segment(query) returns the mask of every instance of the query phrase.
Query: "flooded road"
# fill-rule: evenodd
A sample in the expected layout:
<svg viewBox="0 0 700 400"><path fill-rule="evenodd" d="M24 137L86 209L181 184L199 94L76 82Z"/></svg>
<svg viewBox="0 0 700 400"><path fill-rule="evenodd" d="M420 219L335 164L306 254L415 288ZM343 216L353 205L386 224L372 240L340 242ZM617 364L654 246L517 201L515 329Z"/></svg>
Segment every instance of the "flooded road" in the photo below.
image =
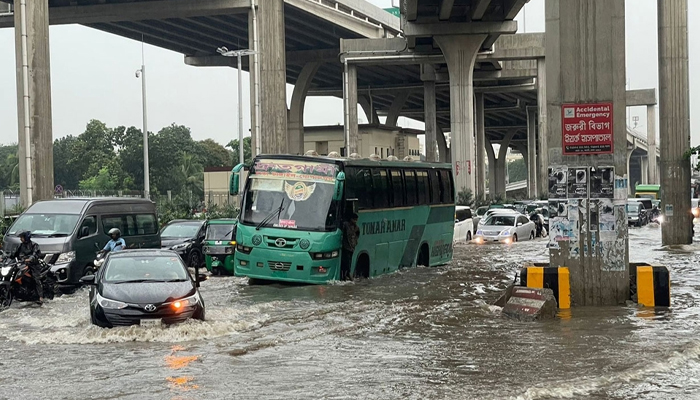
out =
<svg viewBox="0 0 700 400"><path fill-rule="evenodd" d="M87 289L53 300L42 308L20 304L0 314L0 369L0 398L105 399L332 399L351 398L374 399L687 399L700 398L700 276L700 245L671 250L661 248L659 227L652 226L630 230L631 261L667 265L672 273L672 310L658 313L633 307L579 308L548 322L524 323L501 318L499 308L491 305L526 260L548 262L546 239L517 243L511 246L457 244L452 264L435 268L415 268L370 280L323 286L248 286L246 278L212 278L202 284L208 322L191 321L167 328L128 328L102 329L90 326Z"/></svg>

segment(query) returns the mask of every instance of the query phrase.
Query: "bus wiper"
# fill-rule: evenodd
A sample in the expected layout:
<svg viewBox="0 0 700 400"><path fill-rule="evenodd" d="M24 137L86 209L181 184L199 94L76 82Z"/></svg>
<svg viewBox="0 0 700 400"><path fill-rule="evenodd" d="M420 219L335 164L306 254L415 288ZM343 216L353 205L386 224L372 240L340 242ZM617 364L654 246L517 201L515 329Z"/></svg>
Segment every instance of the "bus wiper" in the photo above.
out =
<svg viewBox="0 0 700 400"><path fill-rule="evenodd" d="M274 216L276 212L277 214L278 219L284 209L283 205L284 201L284 198L282 198L280 205L278 209L274 210L267 216L256 226L256 230L259 230L261 226L265 225L265 224L271 220L273 216Z"/></svg>

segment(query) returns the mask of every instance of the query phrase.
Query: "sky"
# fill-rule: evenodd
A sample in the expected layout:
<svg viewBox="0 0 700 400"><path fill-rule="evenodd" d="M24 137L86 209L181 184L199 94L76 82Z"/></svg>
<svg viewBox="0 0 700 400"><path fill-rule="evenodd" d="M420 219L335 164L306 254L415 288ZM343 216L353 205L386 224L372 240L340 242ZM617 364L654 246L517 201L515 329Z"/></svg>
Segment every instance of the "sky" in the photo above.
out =
<svg viewBox="0 0 700 400"><path fill-rule="evenodd" d="M141 43L77 25L50 27L53 138L81 134L90 119L98 119L110 126L142 126L141 81L134 73L141 65ZM185 65L181 54L147 45L144 49L147 74L148 131L156 131L173 123L190 127L195 140L210 138L224 145L237 136L237 74L235 69L220 67L197 68ZM656 0L626 0L626 50L628 89L658 88L656 9ZM0 29L0 144L17 143L17 121L14 29ZM700 144L700 26L690 23L689 27L691 131L693 144ZM305 109L306 126L343 124L342 101L336 98L309 97ZM530 0L518 17L519 32L544 32L544 0ZM249 130L249 105L248 74L243 73L244 105L244 132ZM634 107L629 112L630 126L634 116L640 117L636 129L643 133L646 128L646 107ZM700 21L700 0L689 1L689 21ZM403 118L398 121L403 126L422 128L423 124ZM368 0L382 8L392 7L392 0ZM291 99L292 87L288 85L287 98ZM360 112L360 122L367 121Z"/></svg>

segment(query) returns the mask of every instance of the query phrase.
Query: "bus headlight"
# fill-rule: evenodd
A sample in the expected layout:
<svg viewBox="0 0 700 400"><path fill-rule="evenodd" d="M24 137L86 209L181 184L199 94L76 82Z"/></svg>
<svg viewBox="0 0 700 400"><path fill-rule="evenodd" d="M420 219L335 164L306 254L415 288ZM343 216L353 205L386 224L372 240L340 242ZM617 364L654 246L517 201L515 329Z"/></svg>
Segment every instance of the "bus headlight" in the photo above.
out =
<svg viewBox="0 0 700 400"><path fill-rule="evenodd" d="M239 243L238 243L236 247L236 250L242 253L246 254L250 254L251 250L252 250L251 247L245 246Z"/></svg>
<svg viewBox="0 0 700 400"><path fill-rule="evenodd" d="M326 252L318 252L314 253L314 252L309 253L312 259L315 260L326 259L330 259L338 257L340 253L340 250L332 250L334 251Z"/></svg>

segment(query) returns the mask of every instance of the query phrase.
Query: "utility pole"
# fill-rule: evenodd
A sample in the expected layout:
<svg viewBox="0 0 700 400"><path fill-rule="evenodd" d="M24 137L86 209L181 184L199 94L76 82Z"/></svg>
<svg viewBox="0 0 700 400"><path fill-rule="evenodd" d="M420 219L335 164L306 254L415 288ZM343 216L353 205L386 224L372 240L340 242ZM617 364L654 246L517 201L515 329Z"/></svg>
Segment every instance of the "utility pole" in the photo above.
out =
<svg viewBox="0 0 700 400"><path fill-rule="evenodd" d="M144 199L150 199L150 185L149 162L148 137L147 118L147 109L146 86L146 73L144 51L143 47L144 45L142 39L142 68L136 71L136 76L137 78L141 77L142 83L142 106L143 128L143 149L144 153L143 157L144 179Z"/></svg>

